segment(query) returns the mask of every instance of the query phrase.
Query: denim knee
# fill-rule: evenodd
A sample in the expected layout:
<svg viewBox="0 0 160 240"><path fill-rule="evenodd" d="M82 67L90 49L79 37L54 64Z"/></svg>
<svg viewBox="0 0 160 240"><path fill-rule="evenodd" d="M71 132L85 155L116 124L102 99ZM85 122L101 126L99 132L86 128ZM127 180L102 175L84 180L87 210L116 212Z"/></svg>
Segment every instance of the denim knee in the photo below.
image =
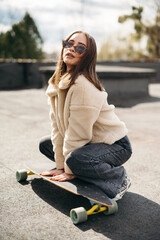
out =
<svg viewBox="0 0 160 240"><path fill-rule="evenodd" d="M44 137L40 140L39 145L39 151L51 160L55 161L54 160L54 156L53 147L50 137L46 136L48 137Z"/></svg>
<svg viewBox="0 0 160 240"><path fill-rule="evenodd" d="M129 152L131 156L132 152L132 147L129 139L128 136L126 136L124 137L115 143L117 143L118 144L128 151L128 154Z"/></svg>
<svg viewBox="0 0 160 240"><path fill-rule="evenodd" d="M42 153L44 153L44 142L41 142L40 140L39 145L39 151Z"/></svg>
<svg viewBox="0 0 160 240"><path fill-rule="evenodd" d="M47 144L49 140L48 138L44 137L43 136L40 140L39 145L39 149L42 154L44 154L46 150Z"/></svg>
<svg viewBox="0 0 160 240"><path fill-rule="evenodd" d="M78 174L78 173L77 169L79 164L78 163L78 158L77 154L73 153L76 151L74 151L70 153L66 160L66 163L67 165L71 170L74 174Z"/></svg>
<svg viewBox="0 0 160 240"><path fill-rule="evenodd" d="M72 152L71 152L66 161L66 163L73 173L78 176L84 176L93 177L92 172L93 168L91 164L91 159L86 155L82 153L80 153L82 152L78 149Z"/></svg>

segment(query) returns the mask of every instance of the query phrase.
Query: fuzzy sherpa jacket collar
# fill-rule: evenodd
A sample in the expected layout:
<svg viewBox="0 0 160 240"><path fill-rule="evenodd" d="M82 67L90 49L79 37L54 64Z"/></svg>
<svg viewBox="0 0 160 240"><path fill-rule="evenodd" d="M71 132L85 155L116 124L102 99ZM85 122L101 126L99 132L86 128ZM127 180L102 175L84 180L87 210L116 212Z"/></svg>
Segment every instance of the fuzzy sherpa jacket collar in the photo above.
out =
<svg viewBox="0 0 160 240"><path fill-rule="evenodd" d="M58 88L53 84L49 84L48 89L47 87L46 95L48 95L50 97L56 96L58 93L59 89L65 89L69 88L69 86L71 79L69 74L65 74L62 78L61 76L61 79L59 83Z"/></svg>

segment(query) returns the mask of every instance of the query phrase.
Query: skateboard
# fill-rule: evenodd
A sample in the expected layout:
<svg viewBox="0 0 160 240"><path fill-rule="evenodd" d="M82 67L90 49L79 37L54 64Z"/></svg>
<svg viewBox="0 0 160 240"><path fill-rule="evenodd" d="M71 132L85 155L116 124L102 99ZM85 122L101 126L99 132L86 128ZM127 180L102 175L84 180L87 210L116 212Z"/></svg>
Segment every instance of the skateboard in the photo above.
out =
<svg viewBox="0 0 160 240"><path fill-rule="evenodd" d="M90 201L92 208L86 211L85 208L81 207L71 209L70 214L71 219L74 224L76 224L87 221L89 215L96 214L102 212L106 215L109 215L114 214L118 211L118 207L117 202L112 199L109 198L101 189L94 185L94 184L83 181L77 178L73 179L73 180L61 182L57 181L50 180L50 176L42 176L39 174L47 170L55 168L56 166L55 162L53 162L47 159L36 162L37 161L27 161L25 165L26 169L17 170L16 173L16 178L18 182L25 181L26 181L28 176L34 174L43 179L53 184L74 194L84 196L82 197L86 198Z"/></svg>

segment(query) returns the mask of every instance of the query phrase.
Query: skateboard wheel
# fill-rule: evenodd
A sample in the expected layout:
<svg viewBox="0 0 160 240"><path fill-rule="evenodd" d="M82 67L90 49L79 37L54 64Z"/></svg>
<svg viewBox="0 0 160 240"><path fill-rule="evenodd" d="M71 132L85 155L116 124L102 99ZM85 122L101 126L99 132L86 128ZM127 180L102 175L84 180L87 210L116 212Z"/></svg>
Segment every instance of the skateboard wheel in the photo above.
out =
<svg viewBox="0 0 160 240"><path fill-rule="evenodd" d="M118 213L118 205L116 201L115 200L111 200L111 201L113 205L112 207L108 207L106 211L102 212L106 215L108 215L115 214L117 211Z"/></svg>
<svg viewBox="0 0 160 240"><path fill-rule="evenodd" d="M24 169L20 170L17 170L16 173L16 178L18 182L25 181L27 178L27 171Z"/></svg>
<svg viewBox="0 0 160 240"><path fill-rule="evenodd" d="M87 221L87 214L86 210L82 207L77 208L73 209L70 211L70 216L73 223L76 224Z"/></svg>

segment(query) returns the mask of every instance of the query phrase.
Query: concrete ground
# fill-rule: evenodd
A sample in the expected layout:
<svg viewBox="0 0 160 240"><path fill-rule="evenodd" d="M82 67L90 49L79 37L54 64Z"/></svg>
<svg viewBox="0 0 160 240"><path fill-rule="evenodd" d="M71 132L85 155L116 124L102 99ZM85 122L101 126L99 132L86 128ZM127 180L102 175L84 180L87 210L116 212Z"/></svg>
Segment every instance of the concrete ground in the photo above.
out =
<svg viewBox="0 0 160 240"><path fill-rule="evenodd" d="M40 138L45 135L50 133L50 123L48 117L48 107L44 89L38 89L14 91L0 91L0 184L1 188L0 201L0 219L1 223L0 228L0 240L27 240L48 239L59 240L63 239L90 240L102 240L106 239L119 240L156 240L160 239L160 167L159 163L160 157L160 84L150 84L150 93L151 97L146 99L130 102L129 107L116 109L118 116L126 123L129 130L129 135L133 148L133 154L131 158L125 165L128 173L132 179L132 185L128 192L119 203L119 210L116 215L106 216L102 213L90 216L88 222L74 226L69 217L69 212L71 208L82 206L89 208L89 201L80 196L74 195L36 177L32 176L25 183L21 184L16 181L15 174L16 170L24 167L24 164L27 159L36 160L44 158L38 151L38 143Z"/></svg>

